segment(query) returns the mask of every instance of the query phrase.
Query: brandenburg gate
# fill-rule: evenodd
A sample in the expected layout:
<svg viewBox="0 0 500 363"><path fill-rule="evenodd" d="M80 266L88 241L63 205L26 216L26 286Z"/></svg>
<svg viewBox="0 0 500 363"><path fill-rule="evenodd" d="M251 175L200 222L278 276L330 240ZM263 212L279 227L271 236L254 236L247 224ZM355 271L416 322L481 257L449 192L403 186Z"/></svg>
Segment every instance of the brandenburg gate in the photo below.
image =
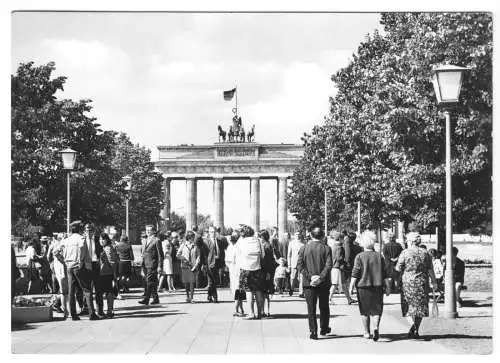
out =
<svg viewBox="0 0 500 363"><path fill-rule="evenodd" d="M164 196L165 206L163 212L165 216L170 215L170 181L175 180L186 180L185 210L186 226L188 230L197 224L197 180L213 180L214 206L214 214L213 218L215 226L224 227L224 180L231 179L250 180L250 188L251 226L257 232L260 228L260 179L277 179L277 201L278 229L280 234L287 231L287 180L292 176L294 169L298 166L303 153L303 146L294 144L264 144L244 142L221 142L210 145L201 145L159 146L159 159L156 163L156 167L162 172L164 179Z"/></svg>

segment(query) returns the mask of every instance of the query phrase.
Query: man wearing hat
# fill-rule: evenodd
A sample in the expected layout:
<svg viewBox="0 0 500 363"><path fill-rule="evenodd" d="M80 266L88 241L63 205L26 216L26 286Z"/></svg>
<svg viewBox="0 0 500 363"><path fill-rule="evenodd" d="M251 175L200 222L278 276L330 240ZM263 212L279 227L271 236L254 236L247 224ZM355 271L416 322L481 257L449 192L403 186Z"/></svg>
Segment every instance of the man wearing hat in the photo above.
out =
<svg viewBox="0 0 500 363"><path fill-rule="evenodd" d="M391 284L391 288L395 290L396 292L399 291L400 285L400 274L395 268L396 264L398 260L399 256L403 250L402 246L396 242L395 234L391 230L387 234L387 241L384 245L383 250L383 254L385 262L385 267L387 275L392 281Z"/></svg>
<svg viewBox="0 0 500 363"><path fill-rule="evenodd" d="M70 224L70 235L62 241L55 254L64 260L67 268L68 277L69 295L70 312L72 320L81 320L76 312L76 290L79 286L83 291L90 313L89 320L97 320L99 319L95 312L93 302L91 286L91 270L86 269L86 266L92 266L92 261L85 246L85 242L81 234L81 221L75 221Z"/></svg>

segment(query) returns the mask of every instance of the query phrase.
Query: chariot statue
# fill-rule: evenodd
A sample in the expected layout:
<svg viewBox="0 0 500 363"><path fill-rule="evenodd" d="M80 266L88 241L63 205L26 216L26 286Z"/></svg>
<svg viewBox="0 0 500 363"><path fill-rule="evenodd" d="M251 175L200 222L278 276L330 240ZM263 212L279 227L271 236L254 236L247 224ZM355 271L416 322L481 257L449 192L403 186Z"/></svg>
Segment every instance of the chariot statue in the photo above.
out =
<svg viewBox="0 0 500 363"><path fill-rule="evenodd" d="M227 132L218 124L219 142L224 142L237 143L248 142L254 142L255 129L255 125L253 125L250 131L246 133L242 123L242 118L236 114L232 119L232 124Z"/></svg>

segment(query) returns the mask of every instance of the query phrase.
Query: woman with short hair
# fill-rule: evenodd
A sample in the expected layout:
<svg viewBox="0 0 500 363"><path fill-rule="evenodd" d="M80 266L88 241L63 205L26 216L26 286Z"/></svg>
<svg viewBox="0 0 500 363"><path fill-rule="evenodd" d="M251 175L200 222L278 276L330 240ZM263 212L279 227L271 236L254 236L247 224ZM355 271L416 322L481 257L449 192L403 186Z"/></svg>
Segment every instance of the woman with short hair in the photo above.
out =
<svg viewBox="0 0 500 363"><path fill-rule="evenodd" d="M132 264L134 261L134 256L132 247L127 236L122 236L119 243L116 246L116 250L118 254L119 258L118 273L118 278L119 290L123 289L122 293L128 293L129 291L127 284L130 280L132 276Z"/></svg>
<svg viewBox="0 0 500 363"><path fill-rule="evenodd" d="M262 315L265 316L270 317L270 304L271 296L275 294L274 280L274 276L277 265L276 258L272 247L270 243L270 236L268 231L264 229L259 232L258 236L264 250L264 255L262 267L264 280L263 286L264 300ZM267 304L267 315L265 309Z"/></svg>
<svg viewBox="0 0 500 363"><path fill-rule="evenodd" d="M109 236L105 233L101 233L100 238L100 243L103 249L99 257L100 263L100 275L99 279L100 291L106 294L107 308L107 312L106 317L111 319L114 315L113 311L114 299L115 298L113 284L116 281L115 276L116 266L119 260L118 253Z"/></svg>
<svg viewBox="0 0 500 363"><path fill-rule="evenodd" d="M236 259L240 268L240 289L246 290L248 310L252 312L248 319L261 319L264 302L264 278L261 266L265 255L264 250L259 240L254 236L255 232L251 227L245 225L241 227L241 237L236 245ZM257 305L257 314L254 313L253 298L254 294Z"/></svg>
<svg viewBox="0 0 500 363"><path fill-rule="evenodd" d="M373 337L374 342L379 339L379 327L381 318L383 311L383 293L385 288L387 296L390 292L385 267L384 259L381 254L374 251L376 240L373 235L368 234L363 237L362 244L363 242L364 252L359 253L355 258L351 276L350 291L356 286L359 310L361 315L364 332L363 336L368 339L372 337L370 333L370 318L373 317L375 327Z"/></svg>
<svg viewBox="0 0 500 363"><path fill-rule="evenodd" d="M194 303L194 290L197 274L201 266L201 262L200 251L194 242L196 235L193 231L188 231L185 236L185 241L179 248L176 257L181 261L181 280L185 287L187 297L186 302L189 303Z"/></svg>
<svg viewBox="0 0 500 363"><path fill-rule="evenodd" d="M408 334L408 338L420 338L418 331L422 320L429 315L429 277L432 282L433 289L437 290L437 285L432 263L431 258L427 251L420 248L421 240L419 232L409 232L406 237L409 247L400 254L395 270L402 272L402 282L401 301L402 315L408 319L411 326Z"/></svg>

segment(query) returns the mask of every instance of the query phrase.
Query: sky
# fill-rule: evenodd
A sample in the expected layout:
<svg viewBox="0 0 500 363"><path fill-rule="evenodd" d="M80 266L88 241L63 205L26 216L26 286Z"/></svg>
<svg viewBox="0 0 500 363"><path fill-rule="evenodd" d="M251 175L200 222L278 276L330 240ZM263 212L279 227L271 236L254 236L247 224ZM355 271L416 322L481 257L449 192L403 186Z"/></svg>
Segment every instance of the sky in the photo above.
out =
<svg viewBox="0 0 500 363"><path fill-rule="evenodd" d="M60 98L91 99L94 107L91 113L104 128L126 132L133 141L151 149L153 162L158 158L157 145L212 144L218 140L217 125L227 129L231 123L233 102L223 101L222 91L238 87L238 111L246 129L255 124L256 143L301 143L300 137L315 125L321 124L329 109L329 98L335 94L335 87L330 76L347 65L350 58L366 35L381 27L377 13L123 13L73 12L15 12L12 16L12 43L11 74L21 62L33 61L40 65L54 60L57 69L53 76L65 75L67 79L64 90L56 95ZM249 181L225 181L225 225L250 222L249 200ZM261 181L261 226L266 227L276 225L276 181ZM213 206L212 185L210 181L199 181L198 186L198 212L212 215ZM175 180L172 184L172 210L184 214L185 182Z"/></svg>

